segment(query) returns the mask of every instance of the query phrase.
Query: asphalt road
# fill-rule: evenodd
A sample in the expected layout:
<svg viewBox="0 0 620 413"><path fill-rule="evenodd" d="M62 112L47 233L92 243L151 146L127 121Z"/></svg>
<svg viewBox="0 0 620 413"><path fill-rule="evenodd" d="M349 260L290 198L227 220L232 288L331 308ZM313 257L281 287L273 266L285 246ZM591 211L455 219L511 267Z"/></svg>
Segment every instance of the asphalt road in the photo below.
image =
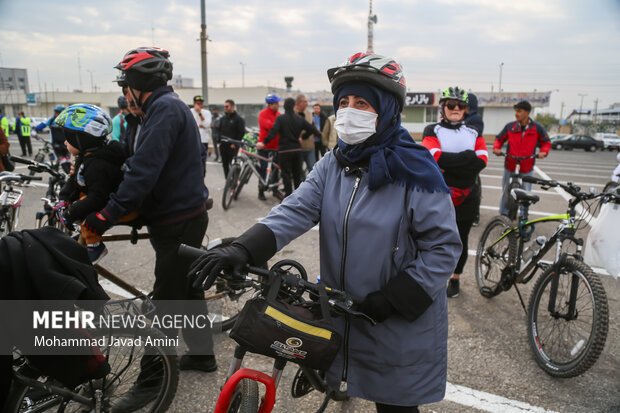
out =
<svg viewBox="0 0 620 413"><path fill-rule="evenodd" d="M504 412L620 412L620 283L608 275L601 275L609 305L609 331L606 346L597 363L582 376L569 379L551 378L538 367L528 344L524 312L514 289L490 300L482 297L477 290L474 275L474 257L470 255L461 283L461 295L449 301L449 335L448 392L444 401L420 407L422 412L471 412L481 411ZM221 165L209 161L206 183L216 204L209 214L210 220L207 235L211 239L238 235L268 213L277 203L274 197L262 202L257 199L256 178L252 180L227 212L220 207L224 180ZM548 158L537 163L539 171L561 182L571 181L585 188L594 187L601 190L616 165L616 153L604 152L589 153L577 151L553 151ZM223 335L218 341L216 352L219 368L216 373L182 372L178 391L170 412L212 411L233 350L233 341ZM153 281L154 255L147 241L140 241L136 246L125 242L108 243L109 255L100 263L147 292ZM502 159L492 156L486 169L482 172L483 194L480 226L471 230L469 250L475 250L483 228L498 211L502 169ZM306 267L311 279L315 279L319 269L318 231L311 230L284 248L271 262L284 258L296 259ZM290 386L296 367L288 365L277 393L276 412L314 412L319 406L323 395L311 394L301 399L291 399ZM22 209L19 229L33 228L35 212L41 208L40 198L46 191L41 187L26 187ZM541 201L532 207L532 214L565 213L567 203L558 193L540 191ZM374 404L358 399L353 399L343 403L331 402L327 412L374 412ZM246 357L245 366L271 372L271 360L258 356ZM519 288L527 302L534 281ZM13 154L19 154L19 147L13 134L10 138ZM587 225L579 233L585 238L589 229ZM549 230L543 226L536 231Z"/></svg>

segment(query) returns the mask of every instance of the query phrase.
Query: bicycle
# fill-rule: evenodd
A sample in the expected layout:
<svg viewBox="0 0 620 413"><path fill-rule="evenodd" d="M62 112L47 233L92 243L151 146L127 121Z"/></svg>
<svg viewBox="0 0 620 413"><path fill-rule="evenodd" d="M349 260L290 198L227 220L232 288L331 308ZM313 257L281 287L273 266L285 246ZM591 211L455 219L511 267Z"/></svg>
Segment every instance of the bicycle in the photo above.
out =
<svg viewBox="0 0 620 413"><path fill-rule="evenodd" d="M23 191L15 186L22 185L33 180L40 180L42 178L8 172L0 172L0 183L2 187L0 194L0 238L9 233L16 230L19 222L19 212L23 198Z"/></svg>
<svg viewBox="0 0 620 413"><path fill-rule="evenodd" d="M17 351L13 364L13 379L4 412L10 413L59 412L88 412L101 413L114 412L116 403L124 397L138 377L158 377L158 384L153 386L156 397L138 410L142 412L161 413L168 409L176 393L179 375L178 361L173 347L166 345L165 336L158 330L149 327L139 328L120 328L111 330L100 325L88 331L92 338L105 344L97 346L110 367L110 371L103 378L87 380L73 388L69 388L60 382L38 370L35 363L30 362L28 356L23 356ZM154 310L152 303L144 296L124 300L110 301L103 306L103 312L106 316L117 315L132 317L151 314ZM145 337L152 337L152 344L146 345ZM137 299L142 300L141 306L135 303ZM110 340L111 335L120 340ZM139 338L143 340L124 340Z"/></svg>
<svg viewBox="0 0 620 413"><path fill-rule="evenodd" d="M522 160L531 159L535 158L538 155L534 154L527 156L515 156L502 152L499 156L505 156L516 160L515 172L511 172L506 190L502 195L505 207L508 211L508 216L511 220L515 220L517 217L517 211L518 205L511 193L515 189L525 189L523 183L523 177L528 175L520 174L520 164Z"/></svg>
<svg viewBox="0 0 620 413"><path fill-rule="evenodd" d="M572 183L562 184L556 181L524 176L523 181L539 184L545 190L559 186L572 196L566 214L528 220L529 206L539 201L539 196L518 188L512 191L517 203L521 205L521 213L518 223L514 224L505 216L497 216L487 225L481 237L476 253L475 274L480 293L484 298L492 298L514 286L527 317L528 339L538 365L549 375L557 377L573 377L584 373L595 363L604 347L608 329L608 310L606 294L599 277L583 261L581 252L584 240L575 237L578 228L576 207L583 202L596 199L620 201L620 197L607 193L598 194L581 192L580 188ZM536 224L544 222L559 222L557 228L548 238L540 236L525 250L524 245L531 240ZM543 271L532 290L527 310L517 284L529 282L539 270ZM543 257L555 246L555 257L552 263L542 262ZM576 245L575 253L562 252L566 242Z"/></svg>
<svg viewBox="0 0 620 413"><path fill-rule="evenodd" d="M360 301L345 292L307 281L307 273L303 266L296 261L287 259L278 262L268 269L250 266L246 266L246 279L251 279L256 286L257 295L266 296L273 277L280 277L281 281L277 294L278 300L304 308L312 308L321 305L317 302L322 288L329 299L328 305L332 313L340 315L358 317L375 324L373 320L365 314L354 310L354 305ZM245 354L250 351L237 343L225 382L222 388L214 410L215 413L266 413L271 412L275 403L276 390L288 360L283 357L275 357L271 376L256 370L241 368ZM295 398L301 397L314 390L325 393L325 397L317 413L324 412L330 400L342 401L347 399L346 391L330 389L326 381L324 372L299 365L291 387L291 395ZM205 252L182 244L178 253L196 258L200 257ZM258 390L258 381L266 387L261 401ZM230 280L235 278L224 274L219 274L218 279ZM212 281L207 280L204 288L208 289ZM309 293L309 299L304 298L305 293ZM248 274L255 274L254 279Z"/></svg>
<svg viewBox="0 0 620 413"><path fill-rule="evenodd" d="M35 228L40 228L43 226L51 226L64 231L67 230L62 223L53 208L59 199L59 192L66 182L67 176L51 164L38 162L13 156L10 158L15 162L27 165L30 172L31 179L41 180L43 178L31 178L35 173L47 173L51 176L48 179L48 188L45 197L41 198L43 202L43 211L37 211L35 218Z"/></svg>
<svg viewBox="0 0 620 413"><path fill-rule="evenodd" d="M31 137L37 140L43 144L34 155L33 160L38 163L45 163L49 165L53 170L58 171L59 169L59 164L53 151L52 145L50 141L41 138L33 131ZM37 172L31 170L29 175L33 175ZM45 162L47 158L49 161Z"/></svg>
<svg viewBox="0 0 620 413"><path fill-rule="evenodd" d="M226 180L222 200L222 206L225 211L229 208L233 200L237 199L244 185L248 183L253 173L257 177L260 190L265 191L272 190L276 196L280 193L279 188L280 184L279 180L275 181L276 171L281 168L275 161L276 151L269 151L269 156L266 158L255 153L256 143L246 139L242 141L232 139L225 137L221 137L221 142L233 144L238 146L239 150L232 162ZM260 160L267 162L267 170L265 178L260 175Z"/></svg>

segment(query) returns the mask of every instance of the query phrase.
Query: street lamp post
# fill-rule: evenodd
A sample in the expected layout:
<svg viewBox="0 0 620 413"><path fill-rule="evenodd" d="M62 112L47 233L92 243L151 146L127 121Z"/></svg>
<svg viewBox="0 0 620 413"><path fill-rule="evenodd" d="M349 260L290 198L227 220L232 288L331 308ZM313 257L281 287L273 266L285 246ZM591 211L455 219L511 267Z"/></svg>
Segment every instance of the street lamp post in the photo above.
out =
<svg viewBox="0 0 620 413"><path fill-rule="evenodd" d="M499 66L499 82L498 93L501 93L502 91L501 85L502 83L502 71L504 63L505 62L501 62Z"/></svg>
<svg viewBox="0 0 620 413"><path fill-rule="evenodd" d="M88 69L85 71L89 72L90 76L91 86L91 92L94 92L93 81L93 75L94 71L92 70L88 70Z"/></svg>
<svg viewBox="0 0 620 413"><path fill-rule="evenodd" d="M246 64L242 62L240 62L241 67L242 71L242 88L244 88L244 68Z"/></svg>
<svg viewBox="0 0 620 413"><path fill-rule="evenodd" d="M578 94L581 98L580 103L580 107L579 111L578 122L581 123L581 116L582 112L583 98L588 95L586 94Z"/></svg>

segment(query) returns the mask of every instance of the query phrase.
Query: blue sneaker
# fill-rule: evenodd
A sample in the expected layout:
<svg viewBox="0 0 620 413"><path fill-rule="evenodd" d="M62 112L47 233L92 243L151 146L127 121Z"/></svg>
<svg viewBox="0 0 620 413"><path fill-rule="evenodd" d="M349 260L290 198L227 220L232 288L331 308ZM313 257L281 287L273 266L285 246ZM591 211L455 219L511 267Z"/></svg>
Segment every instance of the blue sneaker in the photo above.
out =
<svg viewBox="0 0 620 413"><path fill-rule="evenodd" d="M103 242L99 242L95 244L91 244L87 245L87 252L90 260L93 265L95 264L102 258L106 255L108 251L106 247Z"/></svg>

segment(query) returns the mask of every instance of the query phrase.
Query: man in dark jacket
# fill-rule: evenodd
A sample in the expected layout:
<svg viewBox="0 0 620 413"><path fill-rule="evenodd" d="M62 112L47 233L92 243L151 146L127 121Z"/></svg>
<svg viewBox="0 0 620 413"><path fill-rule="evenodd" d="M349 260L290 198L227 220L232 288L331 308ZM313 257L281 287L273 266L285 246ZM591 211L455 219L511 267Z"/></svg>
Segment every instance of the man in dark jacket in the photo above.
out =
<svg viewBox="0 0 620 413"><path fill-rule="evenodd" d="M465 124L474 128L478 131L480 135L483 135L484 125L483 118L478 112L478 98L472 93L468 93L468 107L466 111L466 115L464 121ZM479 174L476 179L474 192L478 194L478 208L472 225L475 227L479 225L480 217L480 213L479 209L481 198L481 182Z"/></svg>
<svg viewBox="0 0 620 413"><path fill-rule="evenodd" d="M245 133L245 121L235 110L235 104L233 100L230 99L225 101L224 110L224 115L219 120L219 138L228 138L236 140L242 140ZM220 152L225 178L228 174L230 165L238 150L238 146L224 142L220 142Z"/></svg>
<svg viewBox="0 0 620 413"><path fill-rule="evenodd" d="M278 116L268 134L264 139L262 143L257 144L257 149L261 149L279 134L279 140L278 157L282 173L286 197L294 191L291 184L291 177L293 180L295 189L302 183L302 162L301 153L302 149L299 137L302 131L306 131L306 139L313 134L320 138L322 136L320 131L312 124L308 122L302 117L295 114L294 110L295 104L295 100L291 98L287 98L284 103L285 114L281 116Z"/></svg>
<svg viewBox="0 0 620 413"><path fill-rule="evenodd" d="M188 108L166 83L172 76L172 63L168 60L169 52L156 48L139 48L128 52L116 68L123 72L123 80L118 84L125 88L128 104L141 109L144 114L138 133L133 139L129 137L129 148L135 152L127 161L124 177L117 191L113 193L104 209L88 216L85 222L91 231L101 234L117 222L119 218L133 210L139 210L142 218L149 227L151 242L156 254L153 299L159 300L158 310L163 314L166 310L160 300L186 300L187 305L198 303L204 315L207 311L203 291L192 288L185 275L192 260L178 256L177 251L181 243L200 248L208 223L206 204L208 192L203 180L203 163L201 159L201 143L198 128ZM212 351L212 340L209 329L183 331L183 337L190 351L182 357L180 363L181 369L192 369L213 372L217 367ZM134 411L136 406L143 405L155 396L152 387L139 377L133 388L123 400L123 411ZM166 334L176 337L176 329L163 329Z"/></svg>

